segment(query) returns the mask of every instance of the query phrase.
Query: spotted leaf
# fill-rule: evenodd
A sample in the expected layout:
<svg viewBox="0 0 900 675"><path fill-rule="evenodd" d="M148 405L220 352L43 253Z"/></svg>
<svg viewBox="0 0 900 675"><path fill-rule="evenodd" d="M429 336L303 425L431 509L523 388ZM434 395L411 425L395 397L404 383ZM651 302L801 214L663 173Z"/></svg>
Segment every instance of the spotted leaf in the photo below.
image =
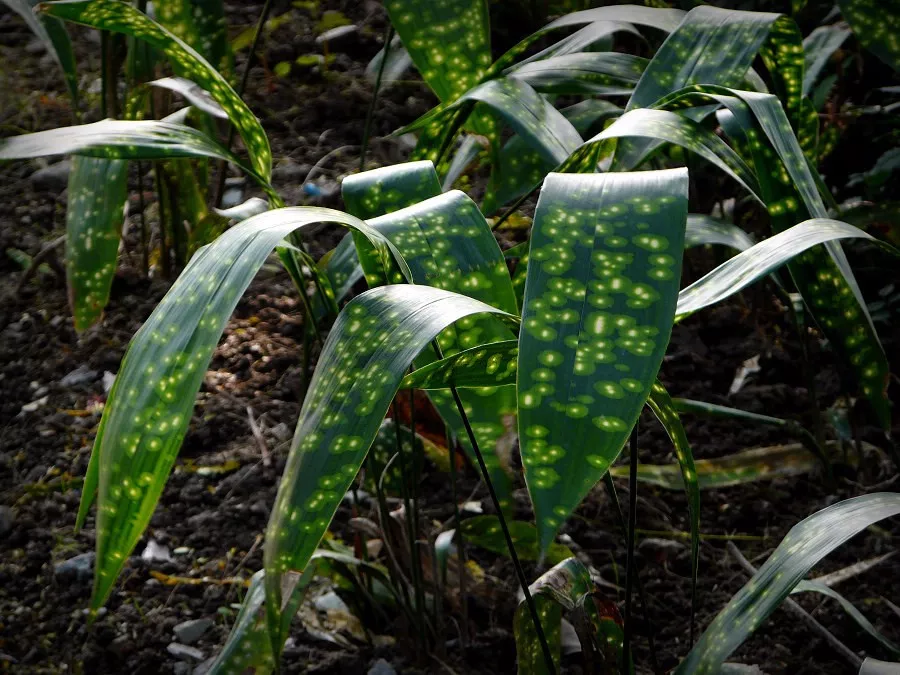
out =
<svg viewBox="0 0 900 675"><path fill-rule="evenodd" d="M900 251L887 244L877 240L861 230L840 221L823 218L808 220L771 237L734 256L697 281L682 290L679 294L676 313L678 319L725 299L810 249L826 242L844 239L857 238L868 240L883 250L894 255L900 255Z"/></svg>
<svg viewBox="0 0 900 675"><path fill-rule="evenodd" d="M466 349L417 369L405 377L401 385L403 388L436 389L475 387L492 387L515 384L516 378L518 347L518 340L506 340Z"/></svg>
<svg viewBox="0 0 900 675"><path fill-rule="evenodd" d="M23 159L65 154L73 154L110 159L164 159L180 157L208 157L231 162L251 175L270 196L277 197L266 179L244 164L235 156L203 133L186 125L160 121L137 121L106 120L89 124L65 127L0 139L0 160Z"/></svg>
<svg viewBox="0 0 900 675"><path fill-rule="evenodd" d="M410 266L414 282L460 293L479 300L511 314L517 314L517 305L509 274L500 249L487 224L474 202L460 191L451 191L406 208L366 221L393 243ZM503 509L511 505L511 481L509 475L509 448L506 439L515 416L516 400L514 386L468 389L459 393ZM515 336L504 322L490 316L468 319L441 333L437 340L444 355L502 340L512 340ZM474 452L452 395L446 391L430 391L429 397L462 446L474 460ZM433 360L429 356L418 359L416 366L421 367ZM369 263L363 258L363 270L367 269Z"/></svg>
<svg viewBox="0 0 900 675"><path fill-rule="evenodd" d="M482 102L509 124L528 146L534 148L546 161L558 164L582 144L582 138L567 119L527 84L514 78L505 78L486 82L468 91L448 105L437 107L405 128L401 132L411 131L434 124L444 125L448 115L467 105L471 106L476 102Z"/></svg>
<svg viewBox="0 0 900 675"><path fill-rule="evenodd" d="M900 4L895 0L838 0L838 5L844 17L853 30L854 34L862 45L895 70L900 72Z"/></svg>
<svg viewBox="0 0 900 675"><path fill-rule="evenodd" d="M545 182L534 216L518 360L519 434L522 459L543 547L550 543L561 524L616 459L647 398L668 344L680 278L687 203L687 171L680 170L594 175L550 174Z"/></svg>
<svg viewBox="0 0 900 675"><path fill-rule="evenodd" d="M477 300L428 286L400 284L371 289L352 300L341 312L325 343L302 408L287 463L267 529L265 550L267 622L273 646L281 647L286 636L282 626L282 576L289 572L304 570L340 502L358 470L407 369L419 353L448 326L474 314L502 312Z"/></svg>
<svg viewBox="0 0 900 675"><path fill-rule="evenodd" d="M198 252L132 340L108 398L93 449L78 517L79 524L83 523L96 490L98 494L95 585L90 607L96 609L104 603L118 574L148 524L187 429L196 396L221 333L238 300L273 248L294 230L318 222L337 222L364 232L384 262L384 269L392 269L391 258L400 259L389 242L359 219L334 210L308 207L273 210L247 219Z"/></svg>
<svg viewBox="0 0 900 675"><path fill-rule="evenodd" d="M500 206L515 199L528 192L540 183L546 175L556 167L555 163L544 158L540 152L534 149L517 135L511 138L502 148L494 164L482 204L483 213L490 214ZM589 99L560 110L564 117L569 120L580 135L585 136L607 120L620 115L622 111L619 106L599 99Z"/></svg>
<svg viewBox="0 0 900 675"><path fill-rule="evenodd" d="M536 561L543 559L548 565L555 565L573 556L572 552L567 546L553 542L543 556L538 543L537 531L534 525L525 521L512 520L506 522L518 557L523 560ZM461 527L467 545L473 545L503 556L509 557L509 551L497 515L485 515L468 518L463 521Z"/></svg>
<svg viewBox="0 0 900 675"><path fill-rule="evenodd" d="M776 549L747 584L738 592L715 618L686 658L675 671L677 675L716 673L726 658L755 631L814 566L836 548L852 537L880 520L900 514L900 493L872 493L840 502L812 515L792 528Z"/></svg>
<svg viewBox="0 0 900 675"><path fill-rule="evenodd" d="M555 56L521 65L512 70L508 75L527 83L538 92L548 94L605 95L629 96L633 90L633 86L639 79L647 63L646 59L618 52L588 52Z"/></svg>
<svg viewBox="0 0 900 675"><path fill-rule="evenodd" d="M255 174L267 182L271 179L271 152L268 140L261 124L223 76L196 50L130 5L116 0L71 0L67 2L45 2L38 6L41 11L48 15L95 28L124 34L144 41L165 54L182 76L191 80L208 92L225 111L244 142ZM281 203L277 196L270 195L277 206Z"/></svg>
<svg viewBox="0 0 900 675"><path fill-rule="evenodd" d="M222 0L155 0L154 9L159 23L176 36L192 47L214 66L217 71L227 79L233 78L233 57L227 34L227 24ZM180 65L176 60L175 67L180 69Z"/></svg>
<svg viewBox="0 0 900 675"><path fill-rule="evenodd" d="M127 194L128 161L74 156L68 184L68 205L66 215L66 266L70 304L76 330L83 331L99 319L108 300L116 265Z"/></svg>

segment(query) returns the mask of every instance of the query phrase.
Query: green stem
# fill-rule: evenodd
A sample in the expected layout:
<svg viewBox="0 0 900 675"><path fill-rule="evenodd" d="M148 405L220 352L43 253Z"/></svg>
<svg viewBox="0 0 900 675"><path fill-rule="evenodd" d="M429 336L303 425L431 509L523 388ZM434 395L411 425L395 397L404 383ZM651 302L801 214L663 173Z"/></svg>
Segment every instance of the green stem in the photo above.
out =
<svg viewBox="0 0 900 675"><path fill-rule="evenodd" d="M637 421L631 433L630 442L629 506L626 569L626 588L624 622L623 653L628 664L628 672L633 671L633 660L631 656L631 639L633 628L632 596L635 574L635 543L638 463L638 423Z"/></svg>
<svg viewBox="0 0 900 675"><path fill-rule="evenodd" d="M365 161L369 142L375 107L383 76L391 46L394 31L392 26L389 21L385 35L384 54L378 69L375 82L371 101L368 108L363 137L360 152L360 159L359 172L365 171Z"/></svg>

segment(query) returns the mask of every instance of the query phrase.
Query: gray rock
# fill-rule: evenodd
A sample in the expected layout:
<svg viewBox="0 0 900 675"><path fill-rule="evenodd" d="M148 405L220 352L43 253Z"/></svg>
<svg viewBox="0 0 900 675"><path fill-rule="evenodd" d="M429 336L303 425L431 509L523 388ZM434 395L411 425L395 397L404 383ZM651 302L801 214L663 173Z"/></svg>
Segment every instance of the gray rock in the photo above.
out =
<svg viewBox="0 0 900 675"><path fill-rule="evenodd" d="M0 537L4 536L12 529L15 518L15 513L9 506L0 506Z"/></svg>
<svg viewBox="0 0 900 675"><path fill-rule="evenodd" d="M73 387L83 385L91 382L97 379L99 375L98 371L92 370L82 365L65 375L60 381L60 385L64 387Z"/></svg>
<svg viewBox="0 0 900 675"><path fill-rule="evenodd" d="M36 191L60 193L67 188L68 179L71 168L71 161L65 160L40 169L34 173L29 177Z"/></svg>
<svg viewBox="0 0 900 675"><path fill-rule="evenodd" d="M181 661L176 663L173 667L173 671L174 675L189 675L191 672L191 668L189 664L185 662Z"/></svg>
<svg viewBox="0 0 900 675"><path fill-rule="evenodd" d="M213 620L206 618L185 621L174 626L173 631L176 638L182 644L190 645L196 642L215 624Z"/></svg>
<svg viewBox="0 0 900 675"><path fill-rule="evenodd" d="M87 552L73 557L54 566L54 574L60 581L88 581L92 578L95 558L95 552Z"/></svg>
<svg viewBox="0 0 900 675"><path fill-rule="evenodd" d="M205 656L203 652L196 648L174 642L167 646L167 652L174 657L184 661L191 661L191 660L199 662L204 660Z"/></svg>
<svg viewBox="0 0 900 675"><path fill-rule="evenodd" d="M210 670L215 662L216 657L214 656L204 661L194 668L192 675L206 675Z"/></svg>
<svg viewBox="0 0 900 675"><path fill-rule="evenodd" d="M391 664L389 664L384 658L379 658L368 671L366 675L397 675L396 671Z"/></svg>
<svg viewBox="0 0 900 675"><path fill-rule="evenodd" d="M309 173L312 167L308 164L304 163L298 163L289 159L285 159L277 164L274 168L272 174L274 180L280 180L293 183L302 181Z"/></svg>
<svg viewBox="0 0 900 675"><path fill-rule="evenodd" d="M342 50L356 42L359 31L358 25L352 25L339 26L329 30L316 37L316 44L321 44L327 43L330 50L342 51Z"/></svg>

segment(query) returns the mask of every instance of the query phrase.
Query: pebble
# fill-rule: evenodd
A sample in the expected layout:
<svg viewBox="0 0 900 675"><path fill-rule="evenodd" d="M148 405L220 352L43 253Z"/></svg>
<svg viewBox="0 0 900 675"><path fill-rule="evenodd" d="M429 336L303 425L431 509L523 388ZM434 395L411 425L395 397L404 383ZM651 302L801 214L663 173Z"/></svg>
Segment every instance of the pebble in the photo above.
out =
<svg viewBox="0 0 900 675"><path fill-rule="evenodd" d="M397 675L395 670L392 665L382 658L379 658L368 671L366 675Z"/></svg>
<svg viewBox="0 0 900 675"><path fill-rule="evenodd" d="M166 648L168 653L174 657L183 660L193 660L199 662L205 659L204 653L200 650L193 647L174 642L172 642Z"/></svg>
<svg viewBox="0 0 900 675"><path fill-rule="evenodd" d="M97 379L99 375L98 371L92 370L82 365L65 375L60 381L60 385L64 387L73 387L87 384Z"/></svg>
<svg viewBox="0 0 900 675"><path fill-rule="evenodd" d="M73 557L54 566L54 575L60 580L88 581L92 578L95 558L95 552L87 552Z"/></svg>
<svg viewBox="0 0 900 675"><path fill-rule="evenodd" d="M29 177L36 191L60 193L67 188L69 174L71 169L71 163L68 159L59 162L38 170Z"/></svg>
<svg viewBox="0 0 900 675"><path fill-rule="evenodd" d="M173 631L176 638L179 642L186 645L190 645L198 641L214 624L213 620L206 618L185 621L174 626Z"/></svg>
<svg viewBox="0 0 900 675"><path fill-rule="evenodd" d="M44 396L30 403L24 404L21 408L21 412L25 413L29 413L37 411L41 407L46 404L48 400L48 396Z"/></svg>

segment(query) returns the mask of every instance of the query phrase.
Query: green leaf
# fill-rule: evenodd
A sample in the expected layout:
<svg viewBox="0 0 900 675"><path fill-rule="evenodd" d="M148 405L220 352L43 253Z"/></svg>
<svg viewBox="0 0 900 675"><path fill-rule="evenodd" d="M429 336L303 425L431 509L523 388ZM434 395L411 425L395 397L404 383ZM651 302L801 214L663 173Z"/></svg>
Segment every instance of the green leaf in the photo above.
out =
<svg viewBox="0 0 900 675"><path fill-rule="evenodd" d="M192 47L214 66L216 70L228 79L233 77L233 59L227 35L227 24L222 0L155 0L154 9L160 24L176 36ZM175 66L180 66L176 61Z"/></svg>
<svg viewBox="0 0 900 675"><path fill-rule="evenodd" d="M852 238L866 239L892 255L900 255L900 251L885 243L877 240L861 230L843 222L824 218L818 218L805 221L767 239L738 254L680 292L678 299L677 318L681 319L694 312L727 298L811 248L829 241Z"/></svg>
<svg viewBox="0 0 900 675"><path fill-rule="evenodd" d="M641 35L631 24L617 21L594 21L561 40L505 69L502 74L509 75L523 65L550 58L589 51L611 51L612 45L612 35L617 32L627 32L637 35ZM497 65L491 67L491 73L497 73ZM545 30L537 32L541 34L549 31ZM530 35L526 41L535 37ZM502 57L498 63L504 62ZM600 45L603 49L597 49Z"/></svg>
<svg viewBox="0 0 900 675"><path fill-rule="evenodd" d="M823 583L812 580L803 580L792 590L791 594L807 592L812 592L829 597L837 601L841 607L857 624L863 630L879 643L883 648L896 657L900 655L900 647L894 643L877 630L872 624L852 603L839 593Z"/></svg>
<svg viewBox="0 0 900 675"><path fill-rule="evenodd" d="M691 558L692 562L691 585L691 637L693 635L699 560L700 528L699 530L700 497L697 471L690 444L673 401L662 384L657 380L651 388L647 403L668 434L674 447L688 502L691 534Z"/></svg>
<svg viewBox="0 0 900 675"><path fill-rule="evenodd" d="M461 110L463 105L482 102L506 121L528 146L534 148L548 162L560 163L582 144L581 137L569 121L546 100L525 83L514 78L505 78L486 82L468 91L448 105L437 107L399 132L403 133L435 124L446 124L448 114Z"/></svg>
<svg viewBox="0 0 900 675"><path fill-rule="evenodd" d="M70 305L73 313L75 329L82 332L99 319L107 303L115 271L127 196L128 161L74 156L68 182L68 206L66 214L66 265Z"/></svg>
<svg viewBox="0 0 900 675"><path fill-rule="evenodd" d="M118 574L149 522L187 429L196 396L221 333L238 300L275 245L297 228L320 222L337 222L362 231L382 257L385 269L391 269L391 257L400 260L392 246L381 235L356 218L334 210L308 207L273 210L245 220L199 251L133 339L124 358L104 409L83 491L78 520L82 523L97 488L98 492L96 573L91 606L94 610L104 603Z"/></svg>
<svg viewBox="0 0 900 675"><path fill-rule="evenodd" d="M525 194L540 183L547 174L555 168L557 164L544 158L540 152L531 147L516 134L504 145L495 161L482 205L483 212L489 214L499 207ZM589 99L559 111L569 120L580 135L587 135L591 129L611 118L621 114L621 108L609 102L598 99Z"/></svg>
<svg viewBox="0 0 900 675"><path fill-rule="evenodd" d="M686 248L702 245L719 244L740 251L744 251L754 245L754 240L742 230L734 225L705 215L695 214L688 215L685 243Z"/></svg>
<svg viewBox="0 0 900 675"><path fill-rule="evenodd" d="M509 556L507 545L497 516L490 515L472 517L463 521L461 528L467 545L471 544L500 555ZM507 525L518 556L520 560L539 561L542 555L535 526L529 522L510 520ZM555 565L573 556L572 551L566 546L553 541L547 550L544 559L549 565Z"/></svg>
<svg viewBox="0 0 900 675"><path fill-rule="evenodd" d="M228 115L212 96L198 85L190 80L180 77L168 77L152 81L147 85L169 90L179 94L197 109L219 119L228 119Z"/></svg>
<svg viewBox="0 0 900 675"><path fill-rule="evenodd" d="M368 224L393 242L411 268L414 282L460 293L482 301L510 314L516 314L518 308L507 267L495 238L476 205L463 192L451 191L409 207L369 220ZM511 506L511 482L508 474L509 448L505 440L516 411L515 387L467 389L460 396L502 507ZM444 332L437 339L444 355L492 342L515 338L508 326L493 316L467 320ZM474 461L474 452L452 395L445 391L435 391L428 394L450 429ZM417 360L417 368L429 362L430 357ZM368 261L362 259L363 270L368 271Z"/></svg>
<svg viewBox="0 0 900 675"><path fill-rule="evenodd" d="M900 494L888 493L874 493L842 501L812 515L792 528L773 553L751 579L716 617L675 672L679 675L717 673L720 665L777 607L790 592L816 564L836 548L858 533L880 520L900 514Z"/></svg>
<svg viewBox="0 0 900 675"><path fill-rule="evenodd" d="M516 380L518 340L506 340L466 349L417 369L405 377L400 388L437 389L475 387L491 387L515 384Z"/></svg>
<svg viewBox="0 0 900 675"><path fill-rule="evenodd" d="M522 458L543 547L550 543L560 525L616 459L647 398L668 344L680 277L687 204L687 170L672 170L621 174L549 174L535 212L518 359L519 432Z"/></svg>
<svg viewBox="0 0 900 675"><path fill-rule="evenodd" d="M114 0L70 0L66 2L46 2L39 5L39 10L46 14L99 29L120 33L141 39L165 54L182 77L190 79L211 95L225 111L244 142L255 174L268 184L271 178L271 152L266 134L260 123L221 73L189 45L128 4ZM280 205L280 199L270 194L275 205Z"/></svg>
<svg viewBox="0 0 900 675"><path fill-rule="evenodd" d="M32 32L40 39L60 68L64 77L66 86L72 99L73 109L78 106L78 84L74 53L69 35L61 21L47 17L38 17L33 8L35 3L30 0L2 0L9 8L21 16Z"/></svg>
<svg viewBox="0 0 900 675"><path fill-rule="evenodd" d="M840 23L832 25L820 26L813 30L803 41L803 45L805 60L805 70L802 87L803 96L809 95L813 87L825 66L851 33L846 24Z"/></svg>
<svg viewBox="0 0 900 675"><path fill-rule="evenodd" d="M391 285L370 290L353 299L340 314L325 343L304 402L267 531L265 549L267 614L270 637L274 646L283 645L281 576L291 571L304 569L362 462L408 367L418 355L439 333L457 321L479 313L503 313L479 301L439 289L415 285Z"/></svg>
<svg viewBox="0 0 900 675"><path fill-rule="evenodd" d="M805 445L798 443L757 448L739 452L719 458L706 460L694 460L699 489L718 489L757 481L794 476L812 471L819 461ZM685 489L681 464L654 465L641 463L638 470L638 480L664 489L680 491ZM614 477L628 479L629 466L615 466L609 471ZM829 446L836 451L840 449L838 442L830 442Z"/></svg>
<svg viewBox="0 0 900 675"><path fill-rule="evenodd" d="M647 63L646 59L626 54L614 52L576 53L552 57L517 66L509 72L508 76L524 81L540 93L551 94L603 95L630 95L633 89L633 84L638 81Z"/></svg>
<svg viewBox="0 0 900 675"><path fill-rule="evenodd" d="M900 4L895 0L837 0L842 14L853 30L854 34L863 46L896 71L900 71L900 44L896 38L900 33Z"/></svg>

